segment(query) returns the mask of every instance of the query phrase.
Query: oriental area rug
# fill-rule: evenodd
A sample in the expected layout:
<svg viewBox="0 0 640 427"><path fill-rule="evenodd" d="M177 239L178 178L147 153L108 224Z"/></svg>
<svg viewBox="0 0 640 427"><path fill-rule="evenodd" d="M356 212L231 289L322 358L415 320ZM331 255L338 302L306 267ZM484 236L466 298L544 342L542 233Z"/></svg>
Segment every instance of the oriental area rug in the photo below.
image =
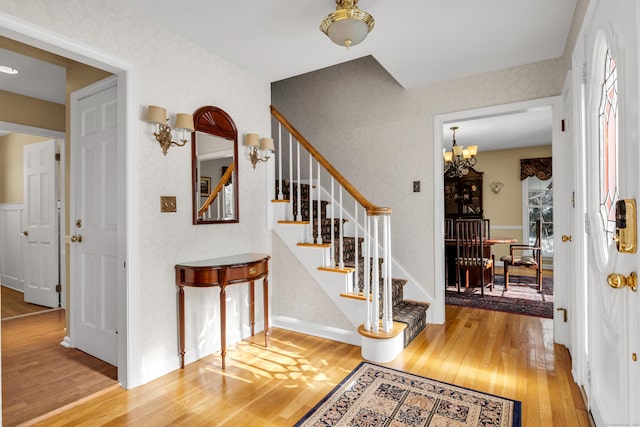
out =
<svg viewBox="0 0 640 427"><path fill-rule="evenodd" d="M542 293L538 292L535 277L511 275L508 290L504 290L504 276L496 274L493 292L489 290L489 286L485 288L484 296L481 296L480 287L461 288L460 294L455 286L447 286L444 299L446 304L499 311L545 318L553 319L553 277L543 277Z"/></svg>
<svg viewBox="0 0 640 427"><path fill-rule="evenodd" d="M388 426L392 427L441 426L475 427L480 426L521 427L521 402L475 391L389 368L366 362L362 362L317 405L296 424L297 427L344 426Z"/></svg>

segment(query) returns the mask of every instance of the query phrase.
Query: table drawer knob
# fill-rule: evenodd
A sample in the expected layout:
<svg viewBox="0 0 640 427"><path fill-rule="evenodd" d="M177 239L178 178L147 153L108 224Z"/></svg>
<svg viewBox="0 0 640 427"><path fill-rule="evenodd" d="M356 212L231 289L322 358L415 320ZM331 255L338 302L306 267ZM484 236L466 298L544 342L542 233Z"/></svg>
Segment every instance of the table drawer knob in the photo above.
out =
<svg viewBox="0 0 640 427"><path fill-rule="evenodd" d="M257 271L255 267L250 267L249 269L249 273L250 275L254 275L258 272Z"/></svg>

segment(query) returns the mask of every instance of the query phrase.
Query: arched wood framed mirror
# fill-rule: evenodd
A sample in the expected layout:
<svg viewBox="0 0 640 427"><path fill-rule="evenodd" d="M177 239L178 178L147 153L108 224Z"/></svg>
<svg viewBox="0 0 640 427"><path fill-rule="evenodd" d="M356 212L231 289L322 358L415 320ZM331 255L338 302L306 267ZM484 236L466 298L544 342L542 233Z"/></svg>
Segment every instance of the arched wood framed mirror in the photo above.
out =
<svg viewBox="0 0 640 427"><path fill-rule="evenodd" d="M235 223L239 222L238 183L237 167L238 163L238 153L237 130L235 124L229 115L220 108L212 106L204 106L194 112L194 125L195 129L192 135L192 183L193 205L193 224Z"/></svg>

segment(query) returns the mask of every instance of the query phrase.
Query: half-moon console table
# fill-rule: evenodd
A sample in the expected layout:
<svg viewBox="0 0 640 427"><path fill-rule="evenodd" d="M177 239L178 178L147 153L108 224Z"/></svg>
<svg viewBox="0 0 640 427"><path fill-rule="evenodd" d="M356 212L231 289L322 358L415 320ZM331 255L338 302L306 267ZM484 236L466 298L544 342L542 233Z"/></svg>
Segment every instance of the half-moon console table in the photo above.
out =
<svg viewBox="0 0 640 427"><path fill-rule="evenodd" d="M184 369L185 344L184 287L212 287L216 286L220 288L221 348L222 369L225 369L226 343L226 286L239 283L250 282L250 315L251 335L254 335L255 316L254 295L254 281L263 278L264 325L265 346L268 346L269 333L268 314L268 261L271 256L264 254L248 253L232 256L182 263L175 266L178 301L179 341L180 367Z"/></svg>

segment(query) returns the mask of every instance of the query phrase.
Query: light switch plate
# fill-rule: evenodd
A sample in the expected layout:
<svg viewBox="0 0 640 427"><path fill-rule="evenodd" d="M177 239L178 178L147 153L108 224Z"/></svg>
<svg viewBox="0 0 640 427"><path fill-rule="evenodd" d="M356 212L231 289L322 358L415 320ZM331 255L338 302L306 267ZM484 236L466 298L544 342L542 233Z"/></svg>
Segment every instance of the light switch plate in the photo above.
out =
<svg viewBox="0 0 640 427"><path fill-rule="evenodd" d="M413 181L413 192L420 192L420 181Z"/></svg>
<svg viewBox="0 0 640 427"><path fill-rule="evenodd" d="M176 212L177 208L176 196L161 196L160 199L161 208L161 212Z"/></svg>

